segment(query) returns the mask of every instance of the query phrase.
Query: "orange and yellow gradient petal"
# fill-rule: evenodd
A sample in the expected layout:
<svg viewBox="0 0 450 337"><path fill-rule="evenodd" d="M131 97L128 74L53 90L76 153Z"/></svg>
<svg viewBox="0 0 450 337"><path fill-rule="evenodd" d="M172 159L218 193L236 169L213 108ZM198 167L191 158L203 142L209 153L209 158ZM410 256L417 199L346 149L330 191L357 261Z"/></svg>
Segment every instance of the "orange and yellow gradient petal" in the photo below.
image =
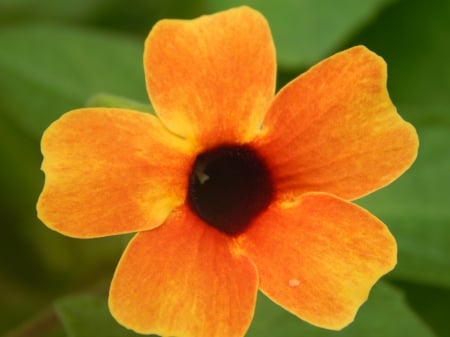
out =
<svg viewBox="0 0 450 337"><path fill-rule="evenodd" d="M401 175L415 160L418 147L418 138L414 127L400 117L390 99L386 87L387 75L386 64L381 58L361 45L336 54L319 63L284 87L277 95L265 119L263 131L259 138L255 141L255 145L267 160L275 181L277 191L287 199L306 192L320 191L334 194L345 199L353 199L361 197L388 184Z"/></svg>
<svg viewBox="0 0 450 337"><path fill-rule="evenodd" d="M192 20L163 20L157 23L149 34L145 44L144 63L147 87L152 104L157 114L165 125L173 132L186 138L191 139L202 149L209 148L222 143L241 143L252 139L259 129L265 114L274 96L276 71L275 50L269 26L264 17L258 12L247 7L241 7Z"/></svg>
<svg viewBox="0 0 450 337"><path fill-rule="evenodd" d="M174 211L164 225L153 230L138 233L130 243L121 259L114 276L110 290L109 303L112 314L121 324L141 333L155 333L162 336L202 337L242 337L248 328L253 316L257 291L257 275L254 265L245 257L234 253L233 242L230 237L205 224L183 206Z"/></svg>
<svg viewBox="0 0 450 337"><path fill-rule="evenodd" d="M396 263L397 249L395 240L383 223L368 212L357 206L331 195L322 193L308 193L299 198L296 204L274 204L254 222L247 232L239 238L243 251L257 266L260 282L260 289L270 298L284 308L306 321L317 326L338 330L352 322L358 309L367 298L371 288L380 277L392 270Z"/></svg>
<svg viewBox="0 0 450 337"><path fill-rule="evenodd" d="M173 209L184 202L187 185L187 178L192 160L190 150L186 143L166 130L157 118L148 114L121 109L87 108L69 112L53 123L44 133L41 144L44 159L42 167L46 177L45 184L37 205L39 218L49 227L68 236L86 238L133 232L150 229L162 224Z"/></svg>

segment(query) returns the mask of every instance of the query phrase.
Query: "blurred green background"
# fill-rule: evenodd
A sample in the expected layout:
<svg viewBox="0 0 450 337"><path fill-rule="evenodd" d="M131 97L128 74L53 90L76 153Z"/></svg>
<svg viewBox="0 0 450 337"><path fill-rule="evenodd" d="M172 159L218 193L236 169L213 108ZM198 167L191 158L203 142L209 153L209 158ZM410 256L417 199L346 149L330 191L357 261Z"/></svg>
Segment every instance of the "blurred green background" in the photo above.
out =
<svg viewBox="0 0 450 337"><path fill-rule="evenodd" d="M0 206L1 231L0 248L0 335L11 337L119 337L136 335L118 326L110 317L106 305L106 294L109 281L128 237L118 237L90 240L71 239L50 231L36 219L35 205L44 177L39 168L41 159L39 143L43 130L66 110L101 102L103 93L147 103L142 66L143 41L154 23L161 18L190 18L245 3L263 12L270 22L276 43L279 69L278 83L279 87L321 59L352 45L364 44L385 58L388 64L390 94L401 115L416 126L421 142L419 157L413 167L392 185L358 202L386 222L399 242L399 264L394 271L377 284L352 325L340 332L332 332L316 328L299 321L260 295L254 321L248 333L251 337L325 336L390 337L450 337L450 8L450 0L250 0L196 0L192 1L158 0L0 0Z"/></svg>

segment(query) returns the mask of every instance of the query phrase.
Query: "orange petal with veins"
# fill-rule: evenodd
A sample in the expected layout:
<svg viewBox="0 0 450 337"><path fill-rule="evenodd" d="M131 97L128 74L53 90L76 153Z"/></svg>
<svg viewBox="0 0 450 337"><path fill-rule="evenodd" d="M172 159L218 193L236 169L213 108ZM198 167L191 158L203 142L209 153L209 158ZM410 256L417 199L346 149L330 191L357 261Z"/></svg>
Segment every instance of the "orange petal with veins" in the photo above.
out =
<svg viewBox="0 0 450 337"><path fill-rule="evenodd" d="M284 87L277 95L266 117L262 134L255 143L268 162L278 191L287 199L306 192L325 192L337 195L345 199L353 199L361 197L388 184L400 176L415 160L418 147L418 138L414 127L400 117L390 99L386 88L387 72L385 62L378 56L364 47L358 46L334 55L316 65Z"/></svg>
<svg viewBox="0 0 450 337"><path fill-rule="evenodd" d="M274 96L276 70L275 51L269 26L264 17L258 12L247 7L241 7L191 20L161 20L154 27L146 40L144 58L147 88L153 107L165 125L175 133L195 141L203 149L222 143L242 143L252 138L258 131L268 107Z"/></svg>
<svg viewBox="0 0 450 337"><path fill-rule="evenodd" d="M381 276L392 270L396 263L397 248L395 240L384 224L368 212L357 206L328 194L318 193L304 194L297 200L297 204L275 204L257 219L247 232L239 238L243 252L257 265L260 281L260 289L270 298L284 308L311 324L330 329L340 329L352 322L358 309L367 299L370 289Z"/></svg>
<svg viewBox="0 0 450 337"><path fill-rule="evenodd" d="M174 212L164 225L150 231L138 233L128 246L116 270L111 287L109 301L110 309L114 317L123 325L138 332L147 334L153 333L163 336L203 337L242 337L248 328L253 317L257 288L257 277L255 268L247 258L236 254L232 239L202 222L184 206Z"/></svg>
<svg viewBox="0 0 450 337"><path fill-rule="evenodd" d="M49 127L43 135L41 146L44 159L42 167L46 177L45 184L37 205L39 218L49 227L68 236L85 238L132 232L154 228L162 223L173 209L184 202L188 176L192 159L188 147L184 141L172 135L165 129L157 118L148 114L121 109L87 108L67 113Z"/></svg>

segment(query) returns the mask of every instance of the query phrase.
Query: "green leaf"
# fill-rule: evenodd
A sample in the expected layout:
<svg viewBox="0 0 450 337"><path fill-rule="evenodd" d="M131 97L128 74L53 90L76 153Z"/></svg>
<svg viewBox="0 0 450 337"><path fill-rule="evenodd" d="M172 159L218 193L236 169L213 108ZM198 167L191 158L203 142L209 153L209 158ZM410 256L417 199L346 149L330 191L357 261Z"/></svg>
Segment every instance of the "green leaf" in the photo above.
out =
<svg viewBox="0 0 450 337"><path fill-rule="evenodd" d="M0 22L13 22L28 19L61 19L70 20L88 18L90 13L94 11L104 0L66 0L62 1L48 0L41 0L38 2L31 0L0 0Z"/></svg>
<svg viewBox="0 0 450 337"><path fill-rule="evenodd" d="M401 287L407 301L413 310L417 312L438 335L444 337L450 336L450 326L448 322L448 315L450 312L450 289L441 288L403 282L396 284Z"/></svg>
<svg viewBox="0 0 450 337"><path fill-rule="evenodd" d="M67 337L60 323L58 318L53 310L46 309L35 314L30 318L24 321L10 329L8 331L5 336L2 334L3 337ZM7 318L9 313L10 309L9 306L5 313L1 312L3 321L5 320L5 314ZM0 331L1 334L1 328Z"/></svg>
<svg viewBox="0 0 450 337"><path fill-rule="evenodd" d="M109 311L105 297L91 295L83 295L65 298L56 303L56 310L62 322L67 333L68 337L88 337L92 336L99 337L132 337L141 336L122 327L114 320Z"/></svg>
<svg viewBox="0 0 450 337"><path fill-rule="evenodd" d="M416 337L430 337L434 336L433 334L410 309L405 302L402 293L382 282L379 282L372 291L368 300L361 308L353 323L341 331L331 331L315 327L304 322L275 305L266 297L259 294L255 318L246 337L276 337L297 336L320 337L336 337L340 336L351 337L397 337L401 336Z"/></svg>
<svg viewBox="0 0 450 337"><path fill-rule="evenodd" d="M450 130L446 127L423 127L419 130L420 146L418 159L411 169L398 180L389 186L357 202L384 221L391 230L398 241L399 251L398 265L390 275L399 279L450 287L450 210L448 206L450 189Z"/></svg>
<svg viewBox="0 0 450 337"><path fill-rule="evenodd" d="M153 114L154 114L154 110L150 104L146 104L139 102L134 101L124 97L120 97L104 93L100 93L93 96L87 101L86 106L91 107L105 107L130 109L143 112L147 112Z"/></svg>
<svg viewBox="0 0 450 337"><path fill-rule="evenodd" d="M355 0L342 0L338 2L331 0L299 0L295 1L289 0L270 1L264 0L209 0L210 11L215 11L245 4L261 11L269 21L273 34L277 51L278 64L283 68L295 68L308 66L313 64L330 54L383 8L390 0L369 0L365 1Z"/></svg>
<svg viewBox="0 0 450 337"><path fill-rule="evenodd" d="M39 171L41 157L38 142L33 139L6 115L0 110L0 158L5 158L0 166L0 183L2 187L0 198L2 205L9 205L5 209L16 206L19 204L26 209L35 202L37 196L37 192L41 186L41 177Z"/></svg>
<svg viewBox="0 0 450 337"><path fill-rule="evenodd" d="M0 167L0 186L2 187L0 195L0 218L2 222L2 236L9 239L3 241L0 247L0 278L4 277L6 282L13 282L17 284L25 280L30 280L30 273L35 274L39 279L45 269L41 258L25 238L33 231L36 224L35 215L35 206L41 183L41 175L39 169L41 158L38 144L26 133L0 111L0 158L3 158ZM13 252L14 258L11 258Z"/></svg>
<svg viewBox="0 0 450 337"><path fill-rule="evenodd" d="M122 0L25 0L0 0L0 26L36 21L44 22L69 22L84 25L135 33L145 37L153 23L162 18L190 18L201 15L204 0L181 1L177 0L134 0L131 4Z"/></svg>
<svg viewBox="0 0 450 337"><path fill-rule="evenodd" d="M22 27L6 29L0 31L0 84L0 110L7 114L22 127L37 139L48 125L66 111L84 106L88 98L99 92L105 92L145 102L147 98L145 88L142 61L143 41L123 36L116 36L91 30L55 25L30 24Z"/></svg>
<svg viewBox="0 0 450 337"><path fill-rule="evenodd" d="M450 0L431 0L426 2L419 0L410 0L408 1L399 1L381 13L377 20L357 37L351 41L349 45L364 44L378 53L386 59L388 65L390 93L401 114L416 125L450 125L450 68L449 64L450 56Z"/></svg>

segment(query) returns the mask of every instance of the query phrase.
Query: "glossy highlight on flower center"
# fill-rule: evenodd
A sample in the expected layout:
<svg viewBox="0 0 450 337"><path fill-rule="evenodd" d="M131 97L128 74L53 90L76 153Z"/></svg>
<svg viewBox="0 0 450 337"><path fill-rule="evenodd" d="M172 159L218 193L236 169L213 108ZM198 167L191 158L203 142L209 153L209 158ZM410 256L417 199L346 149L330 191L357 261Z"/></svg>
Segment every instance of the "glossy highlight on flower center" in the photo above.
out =
<svg viewBox="0 0 450 337"><path fill-rule="evenodd" d="M230 235L236 235L244 231L254 218L260 213L265 210L272 200L273 194L273 186L270 174L265 164L254 150L249 145L221 145L198 155L193 166L189 180L188 197L188 204L193 211L208 224Z"/></svg>

